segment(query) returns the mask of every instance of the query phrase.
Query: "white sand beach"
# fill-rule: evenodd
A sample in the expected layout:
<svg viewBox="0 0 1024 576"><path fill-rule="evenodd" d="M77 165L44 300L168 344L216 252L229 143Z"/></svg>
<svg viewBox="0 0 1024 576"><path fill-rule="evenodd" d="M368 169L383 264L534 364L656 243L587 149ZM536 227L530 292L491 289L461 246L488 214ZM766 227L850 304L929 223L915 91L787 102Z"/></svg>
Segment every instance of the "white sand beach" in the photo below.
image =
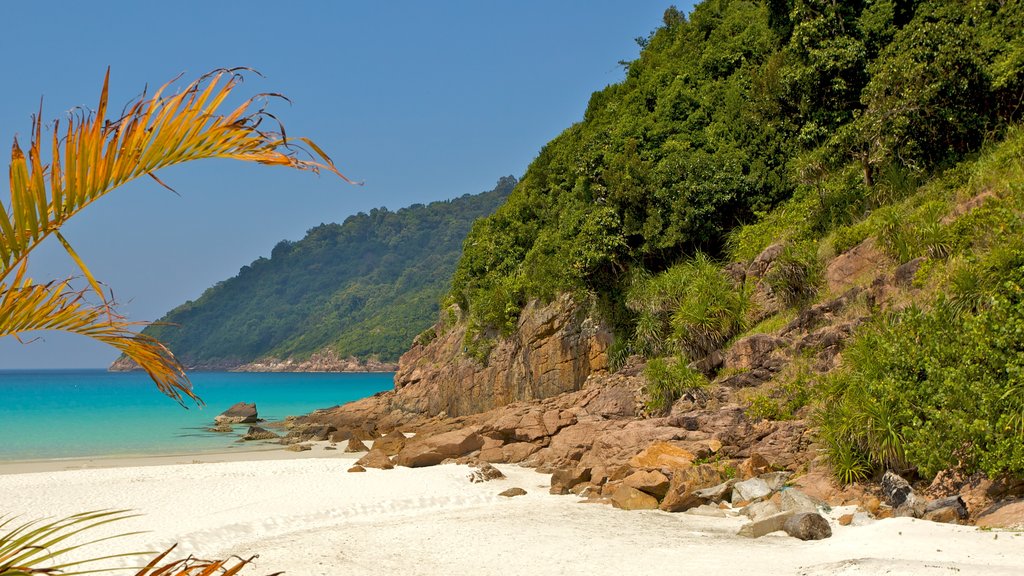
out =
<svg viewBox="0 0 1024 576"><path fill-rule="evenodd" d="M369 574L498 576L562 574L601 575L689 573L702 574L871 574L910 575L955 574L1016 575L1024 573L1024 533L981 530L908 519L873 520L859 526L833 526L833 538L807 543L776 533L754 540L734 535L745 519L705 517L654 511L623 512L604 505L583 503L577 497L548 495L548 476L517 466L498 466L508 478L475 484L468 481L469 468L457 465L346 473L356 456L318 448L299 454L282 451L136 459L10 464L0 466L0 510L25 517L60 516L100 508L133 508L145 514L110 527L104 533L147 529L151 532L95 545L93 555L137 549L161 550L178 541L180 556L217 557L260 554L255 566L242 573L257 575L283 570L294 576ZM526 495L508 499L497 494L515 485L528 491Z"/></svg>

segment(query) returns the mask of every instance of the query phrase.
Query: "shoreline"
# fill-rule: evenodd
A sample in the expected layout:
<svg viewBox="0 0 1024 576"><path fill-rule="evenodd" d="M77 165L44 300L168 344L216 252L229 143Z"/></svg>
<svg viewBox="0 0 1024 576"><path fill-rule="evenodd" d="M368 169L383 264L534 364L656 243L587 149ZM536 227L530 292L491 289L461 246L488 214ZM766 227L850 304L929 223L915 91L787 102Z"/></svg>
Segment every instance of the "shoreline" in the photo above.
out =
<svg viewBox="0 0 1024 576"><path fill-rule="evenodd" d="M246 575L285 570L292 576L338 576L364 574L511 576L559 573L607 576L668 573L682 566L699 573L717 574L745 571L808 576L876 574L927 576L950 573L1007 576L1024 572L1024 532L994 531L909 519L861 520L848 527L836 524L836 516L849 511L842 507L829 510L834 535L827 540L804 542L776 532L755 540L736 535L744 517L709 517L686 513L618 510L574 497L548 494L548 476L516 465L497 465L507 478L471 484L469 467L456 464L347 473L350 462L362 454L320 449L303 452L271 451L219 454L195 463L130 459L131 465L0 474L0 510L26 518L59 517L92 509L132 509L143 514L93 532L91 538L139 530L146 532L96 544L78 552L84 557L135 550L163 550L176 542L175 558L193 554L206 558L261 555ZM514 486L526 490L524 497L504 498L498 493ZM112 560L123 567L138 564L138 560ZM109 466L123 462L112 458L102 462Z"/></svg>
<svg viewBox="0 0 1024 576"><path fill-rule="evenodd" d="M313 446L311 450L299 452L289 451L283 445L269 443L263 444L255 443L241 444L238 450L215 450L196 452L180 452L164 454L139 454L88 456L40 459L0 460L0 475L36 473L94 469L126 468L160 466L183 464L201 464L235 462L259 462L275 460L294 460L308 458L347 459L356 460L362 453L346 453L343 449L325 450L331 443L327 441L303 442Z"/></svg>

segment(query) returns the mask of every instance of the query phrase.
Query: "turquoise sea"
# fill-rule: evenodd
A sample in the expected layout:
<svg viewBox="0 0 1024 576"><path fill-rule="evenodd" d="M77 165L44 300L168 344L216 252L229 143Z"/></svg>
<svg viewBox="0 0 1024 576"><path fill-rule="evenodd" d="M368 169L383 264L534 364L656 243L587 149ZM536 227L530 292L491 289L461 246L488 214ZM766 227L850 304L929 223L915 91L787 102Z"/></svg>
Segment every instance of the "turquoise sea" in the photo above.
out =
<svg viewBox="0 0 1024 576"><path fill-rule="evenodd" d="M203 372L189 374L196 392L207 405L201 409L191 404L188 410L160 393L144 373L111 373L101 370L0 371L0 461L116 455L180 454L240 448L236 436L206 432L216 416L236 402L255 402L261 419L278 420L362 398L393 387L393 373L370 374L360 373L331 374L315 373L247 373ZM237 427L237 433L244 433L245 425Z"/></svg>

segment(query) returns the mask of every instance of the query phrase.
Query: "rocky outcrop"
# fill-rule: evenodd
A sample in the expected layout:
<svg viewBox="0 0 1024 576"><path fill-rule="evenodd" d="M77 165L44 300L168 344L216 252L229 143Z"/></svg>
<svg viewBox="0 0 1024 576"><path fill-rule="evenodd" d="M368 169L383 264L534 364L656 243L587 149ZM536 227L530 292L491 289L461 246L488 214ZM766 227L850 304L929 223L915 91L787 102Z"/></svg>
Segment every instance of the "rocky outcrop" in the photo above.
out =
<svg viewBox="0 0 1024 576"><path fill-rule="evenodd" d="M382 362L375 358L360 359L355 357L342 358L333 350L326 349L314 354L306 360L267 358L235 366L229 370L237 372L393 372L398 369L398 364L391 362Z"/></svg>
<svg viewBox="0 0 1024 576"><path fill-rule="evenodd" d="M363 359L353 357L341 358L334 350L325 349L304 360L268 358L246 363L239 360L222 359L209 362L185 363L186 371L222 371L245 372L330 372L334 373L347 372L395 372L398 368L398 364L393 362L382 362L374 357ZM121 356L108 367L108 371L119 372L142 370L137 363L125 356Z"/></svg>
<svg viewBox="0 0 1024 576"><path fill-rule="evenodd" d="M566 294L547 304L533 301L524 308L515 333L497 339L485 367L466 354L466 322L458 322L448 327L443 319L433 328L437 336L427 344L417 344L401 358L395 378L395 389L335 408L318 411L305 417L306 421L330 424L341 430L363 428L369 425L383 433L415 422L420 427L431 418L447 419L474 415L522 401L539 400L582 389L589 376L606 373L608 366L607 350L612 341L611 330ZM572 416L556 413L538 415L536 420L515 424L525 440ZM631 393L603 396L607 410L633 415L635 396ZM452 427L450 422L440 425Z"/></svg>
<svg viewBox="0 0 1024 576"><path fill-rule="evenodd" d="M426 345L416 345L401 358L395 378L397 394L393 403L405 411L432 415L444 413L451 417L474 414L522 400L540 399L579 389L590 374L606 370L608 365L607 349L613 340L609 328L591 316L567 294L548 304L530 302L522 312L515 332L507 337L497 339L485 366L464 354L467 344L465 322L447 329L441 323L434 328L438 336Z"/></svg>
<svg viewBox="0 0 1024 576"><path fill-rule="evenodd" d="M258 413L255 403L251 403L239 402L229 408L219 415L214 418L217 424L227 423L225 424L254 423L258 421Z"/></svg>

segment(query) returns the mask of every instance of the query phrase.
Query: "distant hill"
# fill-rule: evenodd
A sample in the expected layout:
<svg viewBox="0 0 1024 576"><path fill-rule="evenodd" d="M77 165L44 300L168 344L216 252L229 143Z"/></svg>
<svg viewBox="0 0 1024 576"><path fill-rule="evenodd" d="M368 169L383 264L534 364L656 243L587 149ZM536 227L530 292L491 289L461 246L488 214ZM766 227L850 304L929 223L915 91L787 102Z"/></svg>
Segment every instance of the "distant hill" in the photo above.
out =
<svg viewBox="0 0 1024 576"><path fill-rule="evenodd" d="M489 215L502 204L517 182L513 176L502 177L493 190L452 200L413 205L394 212L381 208L351 216L341 224L323 224L312 229L299 242L282 241L273 248L270 259L262 257L241 268L238 275L208 288L199 299L181 304L158 321L169 324L149 326L143 332L162 340L187 367L223 369L266 358L303 360L326 349L340 357L375 358L385 362L394 361L410 346L413 338L436 320L440 300L446 292L465 238L474 220Z"/></svg>

